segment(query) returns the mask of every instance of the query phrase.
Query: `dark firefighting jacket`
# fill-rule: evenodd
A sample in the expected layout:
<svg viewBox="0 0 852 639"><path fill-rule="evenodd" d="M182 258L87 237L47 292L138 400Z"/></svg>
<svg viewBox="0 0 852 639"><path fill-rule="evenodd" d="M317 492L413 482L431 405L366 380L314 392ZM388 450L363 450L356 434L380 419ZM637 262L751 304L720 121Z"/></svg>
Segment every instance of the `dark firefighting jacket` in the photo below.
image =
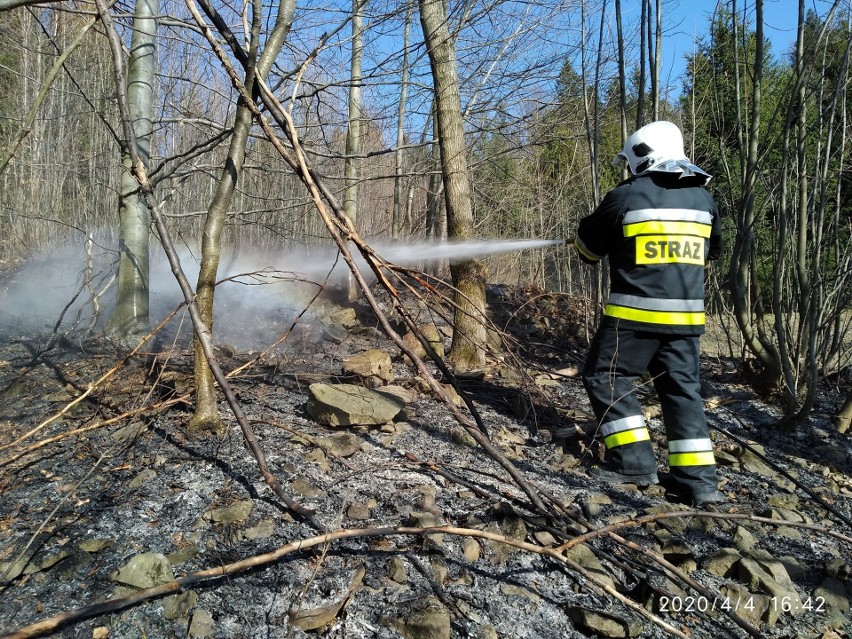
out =
<svg viewBox="0 0 852 639"><path fill-rule="evenodd" d="M586 263L595 263L608 255L610 266L610 294L604 314L618 320L618 326L670 334L699 335L705 331L704 280L706 261L717 258L722 249L720 212L712 197L703 187L703 178L685 177L672 173L650 172L624 181L608 193L595 211L580 222L575 241L580 256Z"/></svg>

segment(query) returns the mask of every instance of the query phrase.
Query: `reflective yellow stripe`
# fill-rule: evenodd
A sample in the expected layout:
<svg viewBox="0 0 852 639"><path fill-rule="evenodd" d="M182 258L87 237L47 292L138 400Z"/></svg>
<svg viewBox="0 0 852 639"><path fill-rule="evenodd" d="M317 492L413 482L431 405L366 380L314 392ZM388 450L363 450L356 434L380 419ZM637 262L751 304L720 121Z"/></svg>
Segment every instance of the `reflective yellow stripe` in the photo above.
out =
<svg viewBox="0 0 852 639"><path fill-rule="evenodd" d="M715 465L715 459L712 451L705 451L703 452L681 453L673 453L669 455L669 463L670 467L696 466L711 465Z"/></svg>
<svg viewBox="0 0 852 639"><path fill-rule="evenodd" d="M604 438L604 442L607 448L611 448L641 441L650 440L650 434L646 427L645 428L637 429L619 432Z"/></svg>
<svg viewBox="0 0 852 639"><path fill-rule="evenodd" d="M630 237L638 235L657 234L677 234L697 236L704 238L710 238L712 226L695 222L679 221L652 220L624 225L623 230L625 237Z"/></svg>
<svg viewBox="0 0 852 639"><path fill-rule="evenodd" d="M600 261L601 257L589 251L589 250L583 243L579 238L576 238L574 244L574 245L580 253L588 259L592 261Z"/></svg>
<svg viewBox="0 0 852 639"><path fill-rule="evenodd" d="M682 325L697 326L705 324L705 312L682 312L652 311L632 308L608 304L605 309L605 315L622 319L654 324L669 325Z"/></svg>

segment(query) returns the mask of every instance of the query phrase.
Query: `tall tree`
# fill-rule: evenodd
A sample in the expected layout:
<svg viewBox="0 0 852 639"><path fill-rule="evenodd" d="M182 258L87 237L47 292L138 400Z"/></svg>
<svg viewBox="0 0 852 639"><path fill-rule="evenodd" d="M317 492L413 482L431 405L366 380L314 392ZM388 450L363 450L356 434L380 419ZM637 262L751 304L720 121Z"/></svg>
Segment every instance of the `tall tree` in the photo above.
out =
<svg viewBox="0 0 852 639"><path fill-rule="evenodd" d="M465 240L473 237L474 226L470 180L467 158L454 41L448 28L446 6L441 0L419 0L420 18L430 62L434 90L448 226L448 238L455 240ZM486 328L484 323L486 268L483 260L469 259L451 265L452 280L456 291L454 298L455 308L450 362L458 370L471 370L481 368L485 363Z"/></svg>
<svg viewBox="0 0 852 639"><path fill-rule="evenodd" d="M250 107L240 98L238 102L228 154L216 185L216 189L207 211L202 240L202 255L196 291L196 302L201 318L212 334L215 286L221 255L221 240L228 210L245 162L246 150L253 119ZM265 41L260 38L261 26L264 20L258 1L253 4L252 19L247 51L234 49L245 70L244 83L249 92L255 91L258 79L265 79L284 43L292 22L296 4L295 0L280 0L274 26ZM189 426L191 432L208 432L221 435L225 429L218 414L216 386L213 376L198 335L194 339L194 368L196 399L195 411ZM200 4L215 23L225 29L225 23L207 1ZM259 49L262 41L265 48Z"/></svg>
<svg viewBox="0 0 852 639"><path fill-rule="evenodd" d="M131 156L124 140L122 153L124 169L119 197L119 216L120 222L118 280L116 304L107 329L109 333L121 338L147 332L149 325L149 278L150 214L132 171ZM147 170L149 163L154 114L154 93L157 33L159 8L158 0L136 0L127 76L127 91L132 125L135 132L138 157Z"/></svg>
<svg viewBox="0 0 852 639"><path fill-rule="evenodd" d="M359 183L360 179L361 127L361 93L363 50L363 11L366 0L352 0L350 71L350 77L348 99L348 110L344 165L344 176L345 184L343 201L344 213L357 229ZM353 302L357 295L356 282L349 276L348 281L348 298Z"/></svg>

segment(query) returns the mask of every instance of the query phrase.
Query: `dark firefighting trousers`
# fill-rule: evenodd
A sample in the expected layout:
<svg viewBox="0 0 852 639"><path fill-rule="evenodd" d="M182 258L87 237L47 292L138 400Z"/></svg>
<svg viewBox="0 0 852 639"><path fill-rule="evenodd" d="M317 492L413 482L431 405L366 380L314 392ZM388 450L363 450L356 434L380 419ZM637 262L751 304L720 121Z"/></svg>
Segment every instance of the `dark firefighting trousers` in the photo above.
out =
<svg viewBox="0 0 852 639"><path fill-rule="evenodd" d="M668 444L668 460L671 478L680 490L690 497L717 490L717 479L715 461L708 432L699 379L699 337L667 334L618 328L617 321L604 317L592 343L582 375L606 447L605 468L626 475L650 474L656 471L657 467L649 432L637 397L635 383L647 369L650 374L661 403Z"/></svg>

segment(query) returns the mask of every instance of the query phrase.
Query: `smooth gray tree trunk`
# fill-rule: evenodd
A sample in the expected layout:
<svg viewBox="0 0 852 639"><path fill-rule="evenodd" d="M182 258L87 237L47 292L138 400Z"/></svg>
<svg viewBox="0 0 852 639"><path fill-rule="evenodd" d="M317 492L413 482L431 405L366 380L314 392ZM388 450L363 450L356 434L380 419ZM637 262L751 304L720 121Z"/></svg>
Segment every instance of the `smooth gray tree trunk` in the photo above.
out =
<svg viewBox="0 0 852 639"><path fill-rule="evenodd" d="M119 338L125 338L147 332L149 328L149 269L150 213L138 189L138 183L131 172L131 157L125 142L122 157L124 167L119 198L119 251L118 284L115 308L107 327L107 333ZM127 91L132 125L135 132L138 157L147 169L149 163L154 106L153 101L155 77L156 47L159 5L158 0L137 0L135 10L127 77Z"/></svg>

